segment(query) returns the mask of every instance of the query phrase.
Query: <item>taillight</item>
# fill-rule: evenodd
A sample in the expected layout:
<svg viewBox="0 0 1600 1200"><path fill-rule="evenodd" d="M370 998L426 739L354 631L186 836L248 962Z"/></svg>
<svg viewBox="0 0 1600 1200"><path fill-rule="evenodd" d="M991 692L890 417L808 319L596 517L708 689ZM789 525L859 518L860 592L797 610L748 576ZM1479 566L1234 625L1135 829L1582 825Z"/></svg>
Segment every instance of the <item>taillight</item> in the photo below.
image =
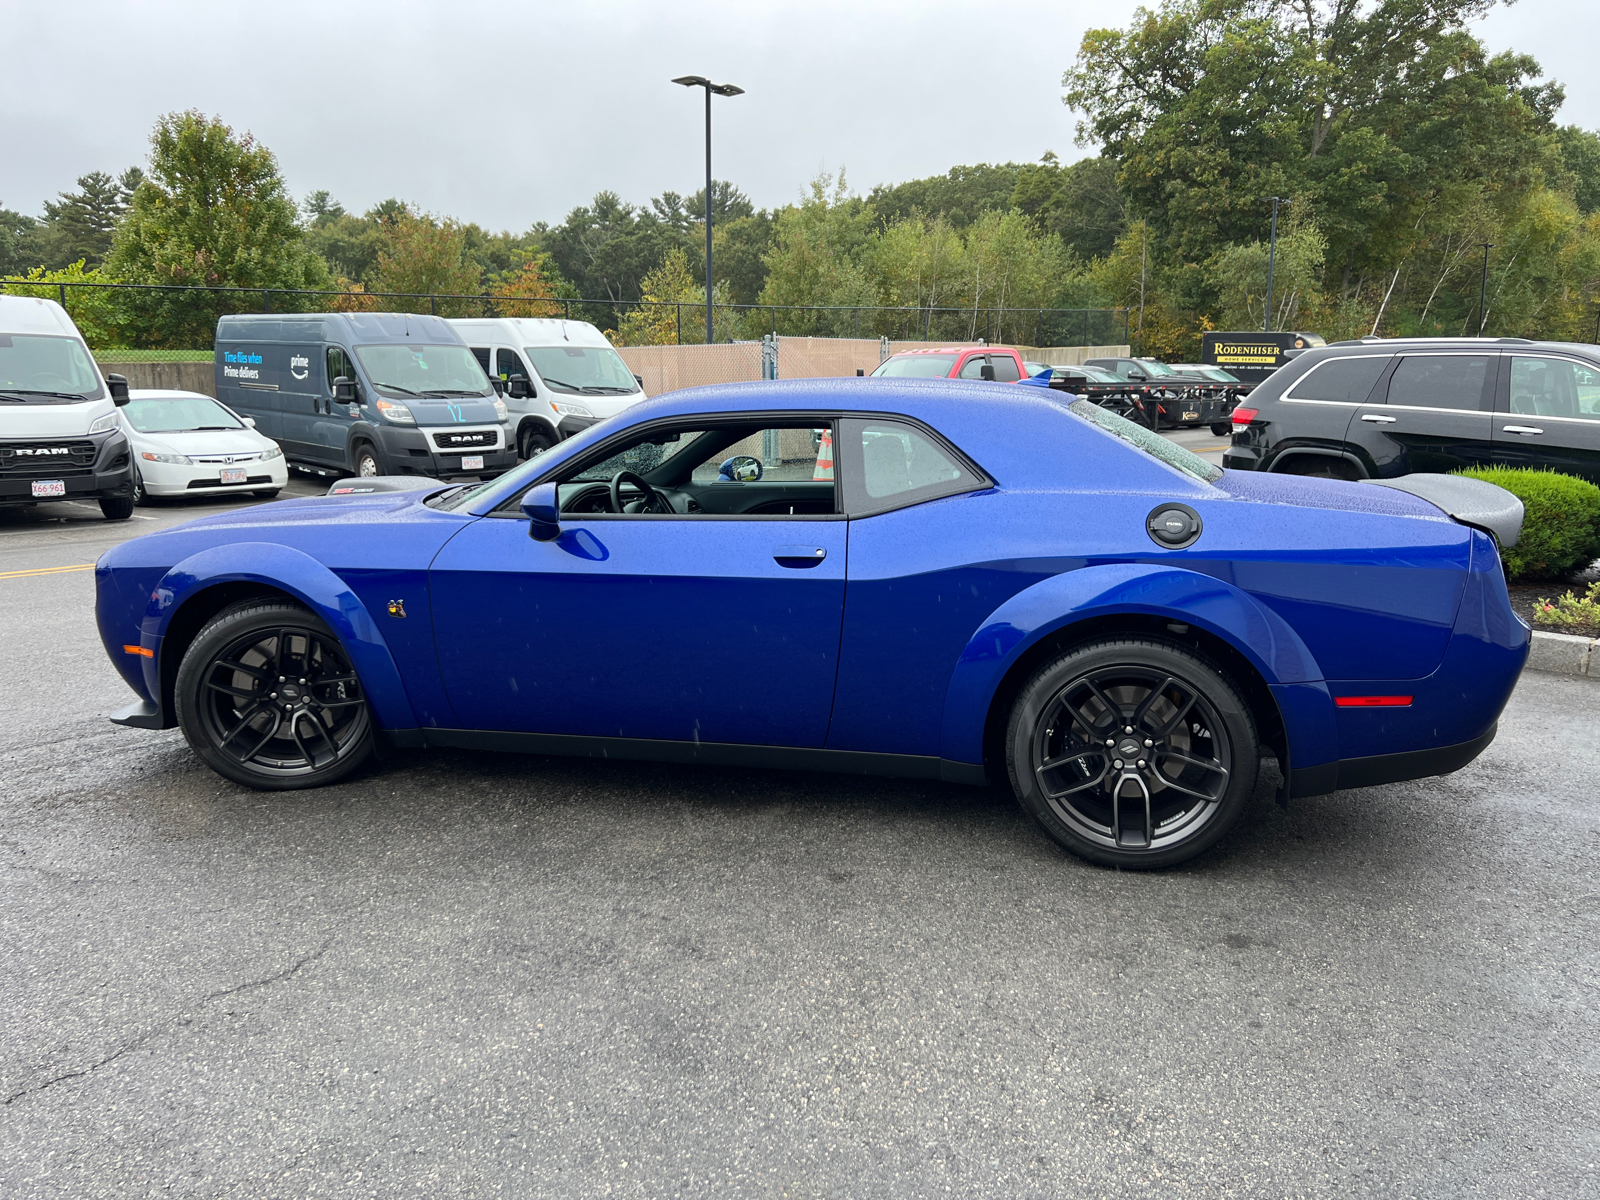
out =
<svg viewBox="0 0 1600 1200"><path fill-rule="evenodd" d="M1258 413L1258 409L1242 407L1236 407L1231 416L1231 422L1236 426L1247 426L1254 420Z"/></svg>

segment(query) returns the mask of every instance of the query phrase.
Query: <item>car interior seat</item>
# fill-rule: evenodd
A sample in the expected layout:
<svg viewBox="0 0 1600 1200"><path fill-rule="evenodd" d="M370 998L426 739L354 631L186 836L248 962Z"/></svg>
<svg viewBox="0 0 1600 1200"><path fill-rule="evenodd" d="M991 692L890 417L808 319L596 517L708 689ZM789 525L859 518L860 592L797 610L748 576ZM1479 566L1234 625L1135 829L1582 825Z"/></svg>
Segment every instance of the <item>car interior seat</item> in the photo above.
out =
<svg viewBox="0 0 1600 1200"><path fill-rule="evenodd" d="M900 438L891 434L881 434L864 443L864 469L869 495L886 496L909 490L912 486L905 447Z"/></svg>

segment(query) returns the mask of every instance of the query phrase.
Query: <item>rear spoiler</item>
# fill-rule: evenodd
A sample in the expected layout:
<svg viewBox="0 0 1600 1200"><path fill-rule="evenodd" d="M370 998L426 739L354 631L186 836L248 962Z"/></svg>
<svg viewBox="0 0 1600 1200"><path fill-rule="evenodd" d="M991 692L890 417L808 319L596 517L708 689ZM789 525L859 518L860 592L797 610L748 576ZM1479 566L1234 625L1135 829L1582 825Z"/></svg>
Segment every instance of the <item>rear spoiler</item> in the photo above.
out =
<svg viewBox="0 0 1600 1200"><path fill-rule="evenodd" d="M1390 479L1369 479L1364 482L1406 492L1432 503L1459 523L1483 530L1495 538L1502 548L1513 548L1517 543L1524 518L1524 504L1508 490L1481 480L1461 475L1412 474Z"/></svg>
<svg viewBox="0 0 1600 1200"><path fill-rule="evenodd" d="M390 492L404 492L433 489L443 486L442 481L422 476L391 476L350 477L337 480L329 487L327 495L361 495Z"/></svg>

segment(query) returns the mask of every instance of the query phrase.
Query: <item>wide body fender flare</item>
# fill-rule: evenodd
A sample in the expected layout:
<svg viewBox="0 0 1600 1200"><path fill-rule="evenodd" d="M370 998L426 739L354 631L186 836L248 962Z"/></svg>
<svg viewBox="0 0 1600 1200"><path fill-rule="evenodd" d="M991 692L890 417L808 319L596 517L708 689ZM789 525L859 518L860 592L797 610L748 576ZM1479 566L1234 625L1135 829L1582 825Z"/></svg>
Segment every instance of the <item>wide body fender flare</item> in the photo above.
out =
<svg viewBox="0 0 1600 1200"><path fill-rule="evenodd" d="M1282 617L1238 587L1201 572L1154 564L1123 563L1089 566L1055 575L1015 594L995 610L968 642L953 671L944 706L941 731L941 757L964 762L982 762L985 723L994 697L1010 669L1043 639L1072 624L1096 617L1136 614L1164 618L1198 627L1228 642L1260 672L1278 702L1288 740L1295 747L1297 766L1308 753L1314 761L1337 756L1336 712L1316 660L1297 633Z"/></svg>
<svg viewBox="0 0 1600 1200"><path fill-rule="evenodd" d="M304 552L276 543L242 542L200 551L172 566L154 590L141 626L141 644L157 652L143 664L151 696L160 697L160 657L162 644L170 624L185 603L210 586L236 582L259 583L295 597L328 623L350 656L377 721L383 729L413 729L418 724L392 654L366 607L355 593L328 567Z"/></svg>

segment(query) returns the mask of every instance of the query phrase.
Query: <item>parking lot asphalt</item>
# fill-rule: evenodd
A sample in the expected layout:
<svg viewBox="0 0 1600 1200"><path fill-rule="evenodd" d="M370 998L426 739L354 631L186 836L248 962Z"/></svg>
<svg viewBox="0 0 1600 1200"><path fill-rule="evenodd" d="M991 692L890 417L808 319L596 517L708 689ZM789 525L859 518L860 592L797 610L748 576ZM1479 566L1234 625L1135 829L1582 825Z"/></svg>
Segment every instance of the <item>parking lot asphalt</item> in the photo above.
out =
<svg viewBox="0 0 1600 1200"><path fill-rule="evenodd" d="M351 782L315 792L266 795L239 789L200 766L177 735L111 727L104 716L131 696L100 651L92 619L92 573L72 570L122 538L214 508L212 504L140 510L146 524L0 515L0 596L10 640L0 685L0 1012L0 1196L242 1196L1260 1196L1574 1197L1600 1195L1600 799L1600 685L1582 678L1525 675L1489 751L1455 776L1273 805L1270 769L1241 827L1188 868L1148 876L1094 868L1056 849L1004 793L920 782L464 753L404 753Z"/></svg>

